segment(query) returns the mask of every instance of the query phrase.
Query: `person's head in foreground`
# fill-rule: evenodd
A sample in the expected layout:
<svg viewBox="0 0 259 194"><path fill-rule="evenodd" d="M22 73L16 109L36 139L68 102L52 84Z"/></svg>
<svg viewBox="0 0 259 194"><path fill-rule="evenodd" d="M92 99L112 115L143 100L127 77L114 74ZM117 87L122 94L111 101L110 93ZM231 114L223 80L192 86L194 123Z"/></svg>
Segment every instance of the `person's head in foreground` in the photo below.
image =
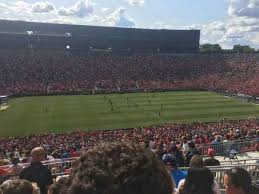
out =
<svg viewBox="0 0 259 194"><path fill-rule="evenodd" d="M62 194L66 193L67 187L69 184L69 177L62 177L53 184L49 186L48 190L48 194Z"/></svg>
<svg viewBox="0 0 259 194"><path fill-rule="evenodd" d="M26 180L19 179L17 180L8 180L3 183L0 187L0 190L1 188L3 194L40 194L39 188L34 184Z"/></svg>
<svg viewBox="0 0 259 194"><path fill-rule="evenodd" d="M38 147L34 148L31 152L32 162L40 162L45 160L46 158L46 156L44 148L40 147Z"/></svg>
<svg viewBox="0 0 259 194"><path fill-rule="evenodd" d="M226 194L257 194L259 193L259 189L255 188L257 187L252 186L252 181L250 176L248 172L244 169L239 167L235 167L235 168L228 170L226 172L224 176L224 185L226 190Z"/></svg>
<svg viewBox="0 0 259 194"><path fill-rule="evenodd" d="M192 157L190 161L189 167L192 168L203 168L204 167L204 163L202 157L199 155L196 155L192 156Z"/></svg>
<svg viewBox="0 0 259 194"><path fill-rule="evenodd" d="M174 190L171 178L165 166L156 156L156 155L149 150L135 143L103 143L85 152L75 164L72 170L70 178L72 183L68 189L68 194L172 194L173 190Z"/></svg>
<svg viewBox="0 0 259 194"><path fill-rule="evenodd" d="M208 168L204 167L202 168L190 168L188 171L187 178L186 176L185 182L183 186L179 188L179 194L213 194L212 186L214 182L214 180L213 176L211 172Z"/></svg>

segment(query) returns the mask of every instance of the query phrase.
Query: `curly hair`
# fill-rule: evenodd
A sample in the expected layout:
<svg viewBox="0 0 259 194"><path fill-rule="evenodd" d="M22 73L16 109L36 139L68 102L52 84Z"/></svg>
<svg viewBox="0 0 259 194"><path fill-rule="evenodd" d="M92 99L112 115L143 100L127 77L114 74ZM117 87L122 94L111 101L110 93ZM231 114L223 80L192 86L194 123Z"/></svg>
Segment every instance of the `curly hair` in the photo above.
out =
<svg viewBox="0 0 259 194"><path fill-rule="evenodd" d="M8 180L3 183L0 188L1 189L3 194L35 194L39 194L39 191L35 189L31 182L30 182L26 180L19 179L17 180Z"/></svg>
<svg viewBox="0 0 259 194"><path fill-rule="evenodd" d="M61 178L56 182L48 187L48 190L50 194L61 194L66 192L67 186L68 184L69 186L69 181L70 181L69 177L63 177Z"/></svg>
<svg viewBox="0 0 259 194"><path fill-rule="evenodd" d="M171 194L174 188L173 187L172 180L163 163L158 159L154 153L138 144L132 143L123 143L115 142L113 143L103 143L85 152L75 164L71 172L71 184L68 190L68 194L159 194Z"/></svg>

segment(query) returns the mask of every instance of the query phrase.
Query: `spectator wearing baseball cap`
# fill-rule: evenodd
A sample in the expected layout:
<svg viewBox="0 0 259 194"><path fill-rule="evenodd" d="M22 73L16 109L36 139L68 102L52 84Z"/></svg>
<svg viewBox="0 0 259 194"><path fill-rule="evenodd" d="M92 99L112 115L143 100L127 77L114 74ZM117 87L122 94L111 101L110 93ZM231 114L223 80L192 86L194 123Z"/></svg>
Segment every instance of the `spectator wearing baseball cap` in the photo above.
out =
<svg viewBox="0 0 259 194"><path fill-rule="evenodd" d="M184 180L187 174L187 172L179 170L178 167L177 163L173 156L171 155L166 155L163 157L163 161L165 165L166 165L168 170L171 175L172 178L175 183L176 187L177 187L179 183L183 178Z"/></svg>
<svg viewBox="0 0 259 194"><path fill-rule="evenodd" d="M204 165L207 166L219 166L220 164L219 160L215 159L215 150L211 148L209 148L208 151L209 158L204 161Z"/></svg>

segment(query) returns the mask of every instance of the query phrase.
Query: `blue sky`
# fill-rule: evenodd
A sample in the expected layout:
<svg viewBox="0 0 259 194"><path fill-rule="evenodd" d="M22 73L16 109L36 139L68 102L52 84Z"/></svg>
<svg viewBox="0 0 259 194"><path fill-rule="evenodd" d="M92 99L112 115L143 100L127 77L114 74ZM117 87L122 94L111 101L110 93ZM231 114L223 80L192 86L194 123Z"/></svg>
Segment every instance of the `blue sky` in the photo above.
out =
<svg viewBox="0 0 259 194"><path fill-rule="evenodd" d="M0 0L0 19L5 19L48 22L76 24L110 26L146 28L167 29L201 29L201 43L217 43L226 48L230 48L235 44L248 44L259 49L259 0L166 0L39 0Z"/></svg>

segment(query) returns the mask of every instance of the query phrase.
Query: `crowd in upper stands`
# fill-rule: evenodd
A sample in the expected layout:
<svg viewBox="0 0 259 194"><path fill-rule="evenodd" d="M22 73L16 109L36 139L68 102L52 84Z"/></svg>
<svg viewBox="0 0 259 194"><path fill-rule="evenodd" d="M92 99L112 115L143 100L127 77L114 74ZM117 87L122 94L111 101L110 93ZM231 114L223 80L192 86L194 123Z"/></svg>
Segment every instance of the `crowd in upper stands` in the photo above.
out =
<svg viewBox="0 0 259 194"><path fill-rule="evenodd" d="M226 91L236 93L241 93L254 96L259 95L259 54L195 54L175 55L141 54L132 54L126 53L122 54L98 52L74 53L38 51L17 51L7 52L1 51L0 56L0 94L4 95L41 94L45 94L75 92L83 92L87 91L92 92L97 90L114 91L134 89L152 90L159 89L198 89L205 90Z"/></svg>

